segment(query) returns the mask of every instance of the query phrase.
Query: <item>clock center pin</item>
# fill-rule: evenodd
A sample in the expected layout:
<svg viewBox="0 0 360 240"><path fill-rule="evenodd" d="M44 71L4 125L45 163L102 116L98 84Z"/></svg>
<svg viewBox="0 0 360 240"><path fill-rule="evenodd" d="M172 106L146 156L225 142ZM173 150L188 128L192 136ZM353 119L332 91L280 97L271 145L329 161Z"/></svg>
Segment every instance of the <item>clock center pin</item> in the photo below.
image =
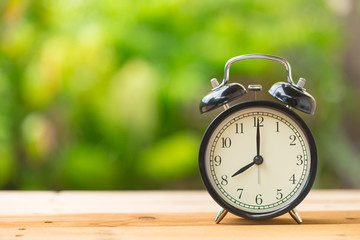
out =
<svg viewBox="0 0 360 240"><path fill-rule="evenodd" d="M253 159L255 164L257 165L261 165L263 162L263 157L259 155L258 155L253 158L255 159Z"/></svg>

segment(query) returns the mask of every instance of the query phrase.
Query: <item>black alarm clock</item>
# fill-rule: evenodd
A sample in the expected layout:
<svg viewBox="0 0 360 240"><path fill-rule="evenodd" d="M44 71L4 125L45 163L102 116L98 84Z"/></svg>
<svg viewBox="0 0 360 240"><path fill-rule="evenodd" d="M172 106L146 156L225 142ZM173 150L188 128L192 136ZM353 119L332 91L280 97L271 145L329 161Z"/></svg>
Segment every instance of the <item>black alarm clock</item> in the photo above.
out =
<svg viewBox="0 0 360 240"><path fill-rule="evenodd" d="M257 54L251 54L234 57L225 64L224 79L220 85L215 78L211 80L213 88L209 94L202 99L200 106L201 114L222 106L226 108L212 122L206 130L201 143L199 155L199 169L204 184L211 197L222 207L215 219L216 224L220 222L228 211L236 215L250 219L266 219L275 217L289 212L297 223L302 223L301 219L295 208L308 194L315 180L318 159L315 140L309 128L301 117L291 109L296 109L309 114L314 114L316 107L315 99L304 89L305 79L301 78L296 85L292 80L290 64L284 59L276 56ZM270 88L269 93L282 104L271 101L256 100L241 102L230 107L228 103L243 96L247 91L241 84L235 83L229 84L229 70L232 63L251 59L261 59L279 62L285 66L287 74L287 83L283 82L276 83ZM257 92L262 89L261 85L249 85L248 90Z"/></svg>

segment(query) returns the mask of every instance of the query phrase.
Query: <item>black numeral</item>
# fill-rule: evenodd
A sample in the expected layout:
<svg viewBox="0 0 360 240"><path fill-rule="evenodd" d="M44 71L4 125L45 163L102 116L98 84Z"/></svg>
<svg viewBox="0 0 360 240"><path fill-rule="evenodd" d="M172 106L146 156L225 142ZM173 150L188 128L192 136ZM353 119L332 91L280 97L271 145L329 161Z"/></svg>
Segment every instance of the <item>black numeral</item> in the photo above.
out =
<svg viewBox="0 0 360 240"><path fill-rule="evenodd" d="M257 127L257 122L259 125L259 127L263 127L263 124L262 124L264 120L264 118L262 117L253 117L254 121L254 127Z"/></svg>
<svg viewBox="0 0 360 240"><path fill-rule="evenodd" d="M224 138L222 138L222 148L229 148L231 145L231 139L228 137Z"/></svg>
<svg viewBox="0 0 360 240"><path fill-rule="evenodd" d="M261 199L262 195L263 194L260 194L256 195L255 201L257 205L261 205L263 202L262 197Z"/></svg>
<svg viewBox="0 0 360 240"><path fill-rule="evenodd" d="M289 180L291 182L293 183L291 184L296 184L296 180L295 175L294 173Z"/></svg>
<svg viewBox="0 0 360 240"><path fill-rule="evenodd" d="M303 162L304 162L302 158L304 156L300 155L297 155L297 160L299 161L295 164L299 166L303 164Z"/></svg>
<svg viewBox="0 0 360 240"><path fill-rule="evenodd" d="M279 122L276 122L276 132L279 132Z"/></svg>
<svg viewBox="0 0 360 240"><path fill-rule="evenodd" d="M243 130L243 123L240 123L240 125L237 123L235 124L236 128L236 132L234 132L238 134L239 133L244 133Z"/></svg>
<svg viewBox="0 0 360 240"><path fill-rule="evenodd" d="M240 200L243 192L243 189L237 189L237 192L241 192L239 193L239 197L238 197Z"/></svg>
<svg viewBox="0 0 360 240"><path fill-rule="evenodd" d="M296 145L295 140L296 142L296 136L294 135L290 135L289 139L291 140L290 145L291 146L295 146Z"/></svg>
<svg viewBox="0 0 360 240"><path fill-rule="evenodd" d="M216 166L220 166L222 161L221 157L218 155L217 156L216 155L214 159L215 165Z"/></svg>
<svg viewBox="0 0 360 240"><path fill-rule="evenodd" d="M228 180L226 179L228 179L227 175L223 175L221 178L222 180L221 181L221 185L225 186L226 185L228 184Z"/></svg>
<svg viewBox="0 0 360 240"><path fill-rule="evenodd" d="M277 189L277 195L276 199L279 200L283 198L283 194L282 191L281 193L282 189Z"/></svg>

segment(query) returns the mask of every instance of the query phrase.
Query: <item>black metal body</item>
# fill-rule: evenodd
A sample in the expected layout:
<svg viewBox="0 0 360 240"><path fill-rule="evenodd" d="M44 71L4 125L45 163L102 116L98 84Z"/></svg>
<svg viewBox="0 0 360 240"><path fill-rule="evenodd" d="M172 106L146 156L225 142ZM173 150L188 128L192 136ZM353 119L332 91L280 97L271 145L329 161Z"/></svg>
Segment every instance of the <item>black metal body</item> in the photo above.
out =
<svg viewBox="0 0 360 240"><path fill-rule="evenodd" d="M253 219L265 219L278 216L290 211L298 205L306 196L310 190L314 182L317 170L317 163L318 161L317 150L314 138L310 130L304 121L293 111L277 103L268 101L249 101L247 102L239 103L226 110L217 116L209 126L204 135L201 143L199 155L199 167L201 176L204 184L212 197L220 206L236 215L246 218ZM255 213L247 212L230 205L220 196L216 192L210 181L210 176L207 175L205 167L205 160L206 151L210 138L219 124L230 115L240 110L255 106L274 109L285 114L299 125L304 133L310 148L311 161L309 177L306 181L305 187L301 190L300 194L294 200L283 207L282 208L264 213Z"/></svg>

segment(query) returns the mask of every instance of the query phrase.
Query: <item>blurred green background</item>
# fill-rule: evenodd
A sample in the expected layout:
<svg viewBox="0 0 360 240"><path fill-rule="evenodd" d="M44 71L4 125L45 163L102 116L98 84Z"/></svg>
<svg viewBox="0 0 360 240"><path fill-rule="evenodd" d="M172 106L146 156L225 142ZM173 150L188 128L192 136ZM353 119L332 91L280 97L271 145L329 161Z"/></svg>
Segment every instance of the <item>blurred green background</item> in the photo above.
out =
<svg viewBox="0 0 360 240"><path fill-rule="evenodd" d="M295 81L301 76L307 79L306 89L316 98L318 106L315 116L300 114L310 126L317 142L319 154L319 169L315 188L360 188L360 182L360 112L359 108L360 88L360 4L355 0L293 0L193 1L187 0L55 1L2 1L0 6L0 189L110 189L203 189L197 166L198 151L202 135L210 122L222 109L201 116L198 107L201 98L211 89L209 80L214 77L222 80L224 63L231 57L251 53L273 54L286 58L291 64ZM244 85L260 83L265 91L259 97L268 99L267 89L275 82L286 81L285 70L281 64L256 60L233 64L230 75L230 82L240 82Z"/></svg>

